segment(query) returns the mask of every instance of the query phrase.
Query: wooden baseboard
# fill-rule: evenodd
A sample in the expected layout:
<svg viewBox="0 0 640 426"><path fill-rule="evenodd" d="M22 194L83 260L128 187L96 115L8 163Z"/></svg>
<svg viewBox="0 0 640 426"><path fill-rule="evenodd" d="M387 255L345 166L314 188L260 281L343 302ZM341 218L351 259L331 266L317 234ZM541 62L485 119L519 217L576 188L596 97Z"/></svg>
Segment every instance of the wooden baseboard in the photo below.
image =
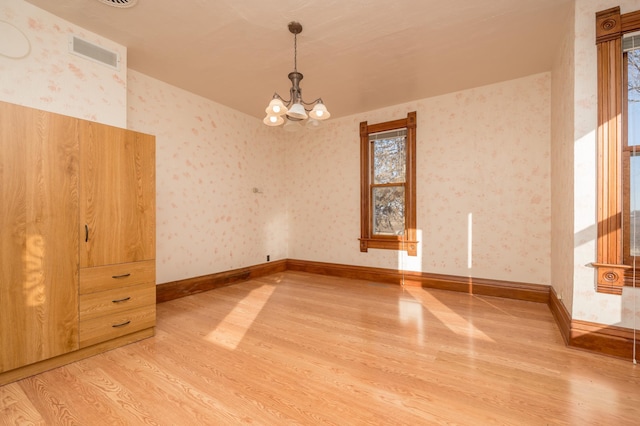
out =
<svg viewBox="0 0 640 426"><path fill-rule="evenodd" d="M499 297L543 303L548 303L550 286L476 278L404 271L389 269L287 259L219 273L157 285L156 299L159 303L226 286L251 279L289 270L347 278L397 284L405 283L407 285L461 292L473 294Z"/></svg>
<svg viewBox="0 0 640 426"><path fill-rule="evenodd" d="M403 281L407 285L461 292L472 294L491 296L544 303L548 303L550 286L535 284L520 283L478 278L415 272L401 271L390 269L366 267L288 259L287 264L287 270L290 270L372 281L399 284Z"/></svg>
<svg viewBox="0 0 640 426"><path fill-rule="evenodd" d="M551 286L548 306L553 315L566 345L570 345L571 327L571 316L564 304L558 297L555 289Z"/></svg>
<svg viewBox="0 0 640 426"><path fill-rule="evenodd" d="M11 370L6 372L0 373L0 386L37 374L92 356L147 338L155 335L155 326L147 329L142 330L101 343L71 352L52 358Z"/></svg>
<svg viewBox="0 0 640 426"><path fill-rule="evenodd" d="M558 298L554 289L552 287L550 296L549 307L554 316L565 343L570 347L621 358L628 359L632 359L633 355L633 329L611 326L579 320L572 320L570 314L562 302ZM640 343L636 342L636 352L640 353Z"/></svg>
<svg viewBox="0 0 640 426"><path fill-rule="evenodd" d="M159 303L191 295L240 282L276 273L285 271L287 267L287 260L280 260L244 268L243 268L197 277L157 285L156 290L156 302Z"/></svg>
<svg viewBox="0 0 640 426"><path fill-rule="evenodd" d="M571 320L571 334L569 346L590 351L625 359L633 359L633 350L634 334L633 329L611 326L578 320ZM636 353L640 354L640 342L636 341ZM640 340L640 331L637 336Z"/></svg>

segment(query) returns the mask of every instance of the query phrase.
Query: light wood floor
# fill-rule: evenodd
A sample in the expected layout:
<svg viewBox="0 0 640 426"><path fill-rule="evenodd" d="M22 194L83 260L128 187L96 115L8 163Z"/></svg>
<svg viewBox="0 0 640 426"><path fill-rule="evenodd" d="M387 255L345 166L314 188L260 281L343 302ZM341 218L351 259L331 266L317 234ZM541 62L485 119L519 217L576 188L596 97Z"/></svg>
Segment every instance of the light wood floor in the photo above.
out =
<svg viewBox="0 0 640 426"><path fill-rule="evenodd" d="M138 425L321 424L351 425L492 424L640 425L640 370L630 362L565 348L547 305L417 288L395 286L291 272L286 272L158 305L158 324L156 337L0 387L0 424Z"/></svg>

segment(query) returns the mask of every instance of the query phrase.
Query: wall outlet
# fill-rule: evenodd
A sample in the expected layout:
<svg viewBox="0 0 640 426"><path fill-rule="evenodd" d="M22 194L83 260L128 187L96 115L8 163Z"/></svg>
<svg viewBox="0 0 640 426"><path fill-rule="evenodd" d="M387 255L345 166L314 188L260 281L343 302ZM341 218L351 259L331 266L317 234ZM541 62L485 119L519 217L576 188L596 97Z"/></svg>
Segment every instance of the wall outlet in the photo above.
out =
<svg viewBox="0 0 640 426"><path fill-rule="evenodd" d="M267 255L266 257L266 261L269 262L270 260L270 255Z"/></svg>

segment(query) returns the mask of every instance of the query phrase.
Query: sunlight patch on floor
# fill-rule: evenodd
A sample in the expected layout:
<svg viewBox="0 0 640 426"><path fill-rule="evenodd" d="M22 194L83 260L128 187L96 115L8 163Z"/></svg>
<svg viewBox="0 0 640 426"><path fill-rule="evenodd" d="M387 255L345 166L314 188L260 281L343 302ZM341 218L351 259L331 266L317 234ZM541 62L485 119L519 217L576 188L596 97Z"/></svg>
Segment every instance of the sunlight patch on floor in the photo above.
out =
<svg viewBox="0 0 640 426"><path fill-rule="evenodd" d="M268 301L276 286L270 285L264 285L259 288L253 290L249 293L240 301L236 305L225 317L218 325L215 329L208 334L205 339L211 342L224 347L228 349L235 350L239 345L261 311Z"/></svg>
<svg viewBox="0 0 640 426"><path fill-rule="evenodd" d="M451 331L461 336L470 337L490 342L495 341L478 329L471 323L457 313L441 302L435 297L420 287L413 287L409 286L404 289L421 303L423 308L430 312L433 315L445 326Z"/></svg>
<svg viewBox="0 0 640 426"><path fill-rule="evenodd" d="M424 332L422 310L422 306L419 301L412 299L405 299L401 298L398 300L399 308L399 321L405 326L410 326L412 323L417 333L416 338L416 343L423 347L424 341Z"/></svg>

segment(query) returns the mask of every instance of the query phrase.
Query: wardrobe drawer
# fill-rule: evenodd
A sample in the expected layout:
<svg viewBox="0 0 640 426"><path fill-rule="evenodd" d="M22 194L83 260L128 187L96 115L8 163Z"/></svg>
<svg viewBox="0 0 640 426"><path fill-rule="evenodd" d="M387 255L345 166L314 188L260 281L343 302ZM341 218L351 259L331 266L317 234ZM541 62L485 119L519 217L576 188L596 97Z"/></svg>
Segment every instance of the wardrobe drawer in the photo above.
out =
<svg viewBox="0 0 640 426"><path fill-rule="evenodd" d="M79 311L80 321L91 319L101 316L113 314L131 309L138 308L155 304L155 286L152 282L143 284L87 294L80 295Z"/></svg>
<svg viewBox="0 0 640 426"><path fill-rule="evenodd" d="M85 294L117 288L145 283L153 283L155 286L155 260L127 263L80 269L80 277L79 282L80 290L80 294Z"/></svg>
<svg viewBox="0 0 640 426"><path fill-rule="evenodd" d="M80 339L80 348L86 347L134 332L155 326L155 304L153 305L129 310L87 320L81 320L79 333Z"/></svg>

